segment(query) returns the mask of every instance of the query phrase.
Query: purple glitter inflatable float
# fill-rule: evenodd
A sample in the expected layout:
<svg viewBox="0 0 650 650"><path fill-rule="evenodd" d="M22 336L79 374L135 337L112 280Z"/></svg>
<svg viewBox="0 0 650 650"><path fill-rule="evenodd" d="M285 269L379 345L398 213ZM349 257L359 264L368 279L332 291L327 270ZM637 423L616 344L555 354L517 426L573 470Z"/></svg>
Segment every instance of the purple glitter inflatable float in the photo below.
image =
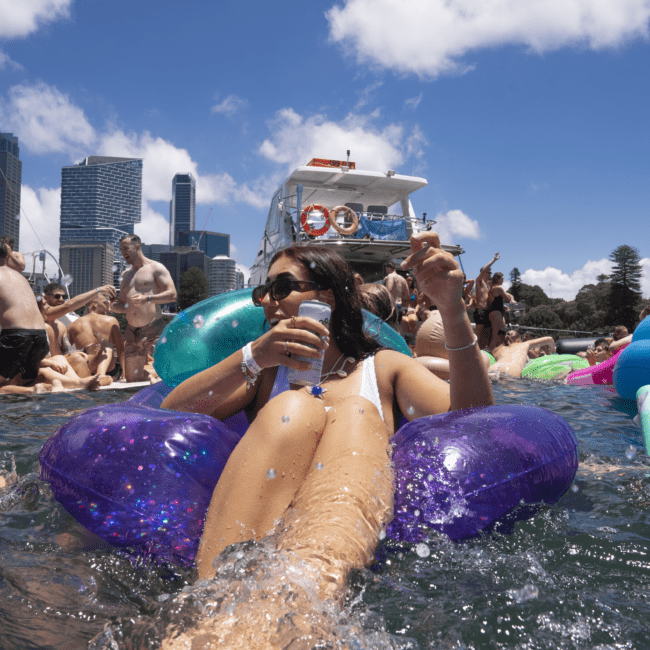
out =
<svg viewBox="0 0 650 650"><path fill-rule="evenodd" d="M74 417L46 442L40 454L42 478L50 483L55 497L75 519L106 542L163 560L191 564L197 550L212 492L230 454L248 426L243 416L222 423L208 416L170 411L158 408L169 388L160 382L123 403L93 408ZM393 438L395 474L395 517L386 531L389 538L418 542L430 527L457 539L474 536L523 504L556 503L569 487L577 469L577 441L571 428L561 417L538 407L496 406L427 417L405 424Z"/></svg>

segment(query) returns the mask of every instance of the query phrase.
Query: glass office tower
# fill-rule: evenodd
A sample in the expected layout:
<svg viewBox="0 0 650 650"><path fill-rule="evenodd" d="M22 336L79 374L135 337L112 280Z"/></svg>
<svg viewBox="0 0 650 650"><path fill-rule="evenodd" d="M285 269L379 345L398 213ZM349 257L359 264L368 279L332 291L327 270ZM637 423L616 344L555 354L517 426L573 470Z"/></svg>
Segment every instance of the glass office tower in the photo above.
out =
<svg viewBox="0 0 650 650"><path fill-rule="evenodd" d="M176 174L172 182L172 199L170 205L170 237L169 241L172 246L176 245L176 233L179 231L195 231L196 200L196 183L194 178L191 173L181 173Z"/></svg>
<svg viewBox="0 0 650 650"><path fill-rule="evenodd" d="M11 133L0 133L0 236L6 236L11 237L15 240L13 250L19 250L20 209L22 164L19 158L18 138Z"/></svg>
<svg viewBox="0 0 650 650"><path fill-rule="evenodd" d="M114 282L119 282L119 273L124 263L119 251L119 241L124 234L133 234L135 224L141 222L142 184L142 159L96 156L90 156L80 164L62 168L60 245L61 249L76 243L80 245L98 242L110 245L115 253L115 264L112 269ZM60 254L62 269L67 275L71 270L63 265L64 255ZM75 289L74 294L80 293Z"/></svg>

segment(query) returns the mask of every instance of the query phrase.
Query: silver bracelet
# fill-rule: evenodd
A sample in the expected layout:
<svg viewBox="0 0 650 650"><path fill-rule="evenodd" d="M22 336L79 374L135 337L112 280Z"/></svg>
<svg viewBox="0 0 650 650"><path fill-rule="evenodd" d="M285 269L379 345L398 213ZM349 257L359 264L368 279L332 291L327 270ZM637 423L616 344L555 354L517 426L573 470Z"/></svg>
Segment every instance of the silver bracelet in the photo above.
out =
<svg viewBox="0 0 650 650"><path fill-rule="evenodd" d="M457 348L452 348L448 347L447 343L445 341L445 349L449 351L461 351L472 347L477 344L478 339L476 335L474 335L474 340L469 344L465 346Z"/></svg>

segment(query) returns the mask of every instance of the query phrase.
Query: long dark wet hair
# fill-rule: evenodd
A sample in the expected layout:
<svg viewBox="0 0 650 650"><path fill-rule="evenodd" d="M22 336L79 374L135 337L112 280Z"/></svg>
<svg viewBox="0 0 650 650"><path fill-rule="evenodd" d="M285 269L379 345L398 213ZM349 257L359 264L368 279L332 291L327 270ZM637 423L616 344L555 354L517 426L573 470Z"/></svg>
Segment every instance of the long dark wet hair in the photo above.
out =
<svg viewBox="0 0 650 650"><path fill-rule="evenodd" d="M338 253L324 247L306 244L295 244L276 253L270 262L270 266L283 256L288 258L305 269L311 281L318 283L332 291L335 303L330 322L330 333L338 349L347 356L357 359L361 359L383 348L380 344L364 332L364 320L352 269Z"/></svg>

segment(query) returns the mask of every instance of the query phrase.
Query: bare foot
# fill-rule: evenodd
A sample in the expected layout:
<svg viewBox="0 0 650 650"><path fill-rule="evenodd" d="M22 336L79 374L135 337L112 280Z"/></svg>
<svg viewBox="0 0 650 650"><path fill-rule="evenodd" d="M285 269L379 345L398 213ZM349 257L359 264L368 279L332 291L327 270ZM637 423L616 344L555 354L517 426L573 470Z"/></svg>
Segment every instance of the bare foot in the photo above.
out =
<svg viewBox="0 0 650 650"><path fill-rule="evenodd" d="M0 467L0 489L5 487L10 486L17 482L17 478L18 479L15 459L12 455L11 459L12 467L10 472L7 472Z"/></svg>
<svg viewBox="0 0 650 650"><path fill-rule="evenodd" d="M81 380L81 387L89 391L93 392L99 390L100 386L102 385L98 375Z"/></svg>
<svg viewBox="0 0 650 650"><path fill-rule="evenodd" d="M113 381L112 379L113 378L108 375L98 375L98 379L101 386L106 386L111 385Z"/></svg>
<svg viewBox="0 0 650 650"><path fill-rule="evenodd" d="M33 393L38 394L47 392L47 387L42 383L38 383L34 385L33 389Z"/></svg>
<svg viewBox="0 0 650 650"><path fill-rule="evenodd" d="M52 393L65 391L65 390L60 380L56 379L55 378L52 382L51 389L50 389Z"/></svg>

